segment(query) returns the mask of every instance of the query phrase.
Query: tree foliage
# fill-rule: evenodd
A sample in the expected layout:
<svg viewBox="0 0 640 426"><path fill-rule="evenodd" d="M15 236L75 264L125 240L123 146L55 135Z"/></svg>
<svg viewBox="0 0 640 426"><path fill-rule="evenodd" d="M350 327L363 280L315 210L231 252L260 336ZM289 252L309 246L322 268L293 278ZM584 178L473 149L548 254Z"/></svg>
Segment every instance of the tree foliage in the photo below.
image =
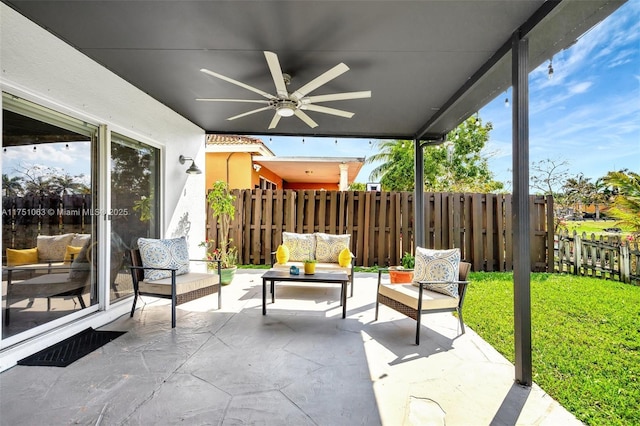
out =
<svg viewBox="0 0 640 426"><path fill-rule="evenodd" d="M14 196L59 196L71 194L85 194L90 192L90 188L84 182L85 175L81 174L73 176L57 168L34 165L21 165L15 170L21 175L9 177L6 173L2 175L3 182L2 183L7 195Z"/></svg>
<svg viewBox="0 0 640 426"><path fill-rule="evenodd" d="M503 183L495 181L488 165L488 159L482 152L487 142L492 127L491 123L482 124L480 120L473 116L461 124L448 135L448 143L424 147L424 191L480 192L493 192L503 189ZM415 151L414 142L406 140L386 140L378 143L378 152L366 160L368 164L382 162L370 173L370 180L379 181L385 190L394 191L413 191L415 179L414 155Z"/></svg>
<svg viewBox="0 0 640 426"><path fill-rule="evenodd" d="M610 172L603 178L604 182L614 187L614 195L612 206L608 213L615 217L620 225L632 227L633 233L640 237L640 174L634 172L620 171L617 172Z"/></svg>
<svg viewBox="0 0 640 426"><path fill-rule="evenodd" d="M530 168L530 188L542 195L550 195L557 199L561 198L563 188L569 176L568 165L570 164L565 160L544 159L532 162Z"/></svg>
<svg viewBox="0 0 640 426"><path fill-rule="evenodd" d="M348 190L353 191L365 191L366 189L366 183L354 182L349 185Z"/></svg>
<svg viewBox="0 0 640 426"><path fill-rule="evenodd" d="M415 178L414 169L414 147L412 141L402 140L385 140L378 143L379 152L367 158L366 162L369 163L383 162L373 170L368 178L372 181L379 181L384 189L390 191L413 191Z"/></svg>

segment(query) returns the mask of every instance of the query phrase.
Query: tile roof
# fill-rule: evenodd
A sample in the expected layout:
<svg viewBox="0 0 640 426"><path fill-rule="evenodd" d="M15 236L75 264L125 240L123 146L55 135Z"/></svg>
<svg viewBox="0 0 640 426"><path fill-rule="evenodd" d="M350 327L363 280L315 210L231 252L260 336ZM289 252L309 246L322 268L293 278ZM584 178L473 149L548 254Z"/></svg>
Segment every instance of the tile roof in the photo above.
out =
<svg viewBox="0 0 640 426"><path fill-rule="evenodd" d="M244 145L248 145L259 144L264 145L264 143L261 139L257 138L239 135L217 134L207 134L206 144L225 144Z"/></svg>

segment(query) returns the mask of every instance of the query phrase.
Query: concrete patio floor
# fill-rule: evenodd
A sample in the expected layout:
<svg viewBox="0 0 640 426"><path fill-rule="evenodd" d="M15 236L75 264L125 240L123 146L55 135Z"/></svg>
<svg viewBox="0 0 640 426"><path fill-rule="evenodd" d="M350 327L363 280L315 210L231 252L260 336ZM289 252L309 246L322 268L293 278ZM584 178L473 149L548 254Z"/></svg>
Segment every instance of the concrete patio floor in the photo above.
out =
<svg viewBox="0 0 640 426"><path fill-rule="evenodd" d="M342 320L338 286L278 285L276 303L268 305L267 316L261 315L261 270L239 270L233 283L223 289L223 310L216 310L217 294L178 307L177 329L170 329L170 310L165 301L145 298L147 304L131 319L127 314L101 329L127 331L124 335L65 368L16 366L0 374L0 425L54 425L71 424L94 425L136 424L144 425L199 424L229 425L248 424L271 425L561 425L582 424L538 387L524 388L514 384L514 367L470 329L461 336L457 319L448 313L424 315L420 347L414 344L415 322L381 305L379 321L374 321L376 274L356 273L355 295L348 299L347 318Z"/></svg>

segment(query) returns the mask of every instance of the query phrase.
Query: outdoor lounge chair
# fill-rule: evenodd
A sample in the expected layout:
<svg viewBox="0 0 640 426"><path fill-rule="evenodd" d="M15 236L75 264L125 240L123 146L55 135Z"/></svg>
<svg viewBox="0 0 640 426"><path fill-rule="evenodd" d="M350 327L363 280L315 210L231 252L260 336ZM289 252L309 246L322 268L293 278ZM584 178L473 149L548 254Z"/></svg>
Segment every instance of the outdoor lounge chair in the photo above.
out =
<svg viewBox="0 0 640 426"><path fill-rule="evenodd" d="M415 343L419 345L421 321L421 314L441 312L457 312L461 328L462 334L466 333L463 321L462 310L468 282L466 281L468 273L471 267L471 263L460 262L458 281L454 283L458 285L458 297L453 297L424 288L425 284L432 285L450 285L450 282L423 282L419 285L410 283L402 284L396 284L382 283L382 274L389 271L384 269L379 270L375 318L378 319L379 303L383 304L417 321Z"/></svg>
<svg viewBox="0 0 640 426"><path fill-rule="evenodd" d="M214 293L218 291L218 309L221 309L221 292L222 286L220 285L221 269L220 261L206 261L210 262L217 262L217 274L187 272L189 273L177 275L177 268L163 268L144 266L142 260L139 249L132 249L130 253L131 257L131 272L134 290L134 297L130 317L134 315L137 300L139 296L149 296L168 299L172 300L171 307L171 318L172 328L176 327L176 306ZM162 270L170 272L170 277L153 280L145 280L144 270Z"/></svg>

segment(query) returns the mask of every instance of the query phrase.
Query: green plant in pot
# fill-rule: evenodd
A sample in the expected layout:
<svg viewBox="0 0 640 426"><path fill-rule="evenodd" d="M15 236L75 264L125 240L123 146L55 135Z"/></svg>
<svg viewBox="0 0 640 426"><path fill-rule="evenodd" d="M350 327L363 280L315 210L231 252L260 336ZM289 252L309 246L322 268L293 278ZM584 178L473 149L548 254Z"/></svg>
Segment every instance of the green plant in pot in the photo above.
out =
<svg viewBox="0 0 640 426"><path fill-rule="evenodd" d="M411 283L413 280L413 270L415 266L415 258L410 252L405 252L401 260L401 265L389 268L390 280L393 283Z"/></svg>
<svg viewBox="0 0 640 426"><path fill-rule="evenodd" d="M304 261L304 273L310 275L315 273L315 271L317 260L309 258Z"/></svg>
<svg viewBox="0 0 640 426"><path fill-rule="evenodd" d="M402 267L406 270L413 270L415 266L415 258L411 253L407 252L406 251L401 259L401 263Z"/></svg>
<svg viewBox="0 0 640 426"><path fill-rule="evenodd" d="M234 273L237 268L238 255L236 247L231 247L232 239L229 238L229 232L231 221L235 215L235 197L229 190L227 183L223 181L216 181L207 195L207 200L212 212L212 216L216 221L218 229L218 242L217 247L213 247L213 242L207 240L199 245L207 247L207 259L221 260L221 268L223 268L221 280L222 284L229 284L233 278Z"/></svg>

